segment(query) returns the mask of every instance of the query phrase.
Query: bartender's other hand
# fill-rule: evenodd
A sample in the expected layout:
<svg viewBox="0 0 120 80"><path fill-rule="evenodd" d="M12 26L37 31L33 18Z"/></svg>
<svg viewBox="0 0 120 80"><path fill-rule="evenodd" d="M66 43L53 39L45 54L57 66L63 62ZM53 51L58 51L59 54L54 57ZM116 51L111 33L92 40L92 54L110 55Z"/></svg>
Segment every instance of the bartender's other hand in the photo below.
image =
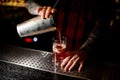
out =
<svg viewBox="0 0 120 80"><path fill-rule="evenodd" d="M49 16L57 11L56 10L56 9L49 6L42 6L44 7L39 7L38 11L38 15L40 15L43 19L51 17Z"/></svg>
<svg viewBox="0 0 120 80"><path fill-rule="evenodd" d="M61 68L66 72L67 71L71 71L73 68L78 67L78 72L80 72L83 66L84 61L86 60L87 56L85 52L81 50L77 50L79 51L67 51L69 52L66 54L71 54L65 58L60 65Z"/></svg>

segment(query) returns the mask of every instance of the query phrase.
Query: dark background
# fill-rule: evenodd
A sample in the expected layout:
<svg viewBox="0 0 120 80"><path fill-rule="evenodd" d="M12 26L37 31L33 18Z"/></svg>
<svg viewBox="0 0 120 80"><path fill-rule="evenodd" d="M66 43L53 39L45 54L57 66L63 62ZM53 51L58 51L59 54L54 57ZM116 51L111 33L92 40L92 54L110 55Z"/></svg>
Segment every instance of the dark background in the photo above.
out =
<svg viewBox="0 0 120 80"><path fill-rule="evenodd" d="M50 32L37 35L25 37L19 37L16 29L17 24L23 23L22 22L32 18L36 16L34 15L29 14L29 13L25 7L8 6L0 6L0 44L7 44L16 45L29 48L39 49L44 50L51 51L52 38L53 32ZM33 39L35 37L39 40L36 42L33 41L29 42L25 41L27 37L28 38Z"/></svg>

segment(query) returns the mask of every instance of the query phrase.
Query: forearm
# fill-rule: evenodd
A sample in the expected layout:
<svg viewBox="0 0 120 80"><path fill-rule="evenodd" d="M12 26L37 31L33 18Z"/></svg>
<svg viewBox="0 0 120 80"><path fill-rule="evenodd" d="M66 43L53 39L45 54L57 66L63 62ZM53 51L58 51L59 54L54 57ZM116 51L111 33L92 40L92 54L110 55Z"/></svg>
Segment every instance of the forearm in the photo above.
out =
<svg viewBox="0 0 120 80"><path fill-rule="evenodd" d="M41 6L32 0L28 0L26 4L26 7L30 14L34 15L38 15L38 9L41 7L43 6Z"/></svg>
<svg viewBox="0 0 120 80"><path fill-rule="evenodd" d="M48 7L55 8L59 1L60 0L54 0L48 1L50 0L27 0L26 5L27 10L28 8L29 13L34 15L38 15L38 11L44 7L47 6Z"/></svg>
<svg viewBox="0 0 120 80"><path fill-rule="evenodd" d="M101 43L102 42L101 39L106 35L109 28L109 24L107 23L110 21L106 22L108 21L98 20L100 21L96 21L95 26L91 32L88 38L87 39L80 48L81 49L85 51L85 52L89 52L95 48L93 47L96 47L99 42Z"/></svg>

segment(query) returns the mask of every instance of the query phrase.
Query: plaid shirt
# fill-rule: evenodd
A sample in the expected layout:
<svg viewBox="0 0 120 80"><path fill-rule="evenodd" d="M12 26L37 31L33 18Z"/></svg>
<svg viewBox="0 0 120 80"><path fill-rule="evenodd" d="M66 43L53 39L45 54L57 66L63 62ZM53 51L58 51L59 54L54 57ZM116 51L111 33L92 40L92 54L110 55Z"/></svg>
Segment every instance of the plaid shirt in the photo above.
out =
<svg viewBox="0 0 120 80"><path fill-rule="evenodd" d="M57 18L58 19L57 26L61 31L63 36L64 35L67 36L68 43L68 47L71 49L79 49L82 44L83 44L84 40L85 39L86 39L93 26L92 27L92 22L94 18L94 6L95 6L94 2L86 0L60 0L60 2L58 6L58 11L57 9L58 13ZM86 25L90 24L89 25L89 26ZM89 28L84 28L87 27Z"/></svg>
<svg viewBox="0 0 120 80"><path fill-rule="evenodd" d="M63 36L64 34L67 38L68 44L69 49L77 49L81 48L81 46L85 45L85 48L90 47L88 48L92 47L89 45L95 44L93 43L97 40L95 39L99 37L98 35L98 33L101 34L101 33L104 34L103 31L105 31L104 29L106 26L106 24L109 24L109 20L108 20L111 15L109 11L111 11L111 6L110 6L112 2L111 2L112 0L107 1L103 0L59 0L58 4L55 7L57 8L57 24L57 28L61 30ZM39 5L42 4L42 1L44 2L47 1L47 3L41 6L50 6L50 5L47 5L48 2L52 6L54 6L53 4L55 4L56 0L51 1L49 0L28 0L28 4L29 4L27 8L32 12L30 13L34 13ZM91 41L91 42L87 40L91 39L90 37L91 33L93 33L95 37L94 40ZM36 6L31 5L32 2L37 4ZM41 2L38 6L38 3L39 1ZM98 24L97 22L98 19ZM106 22L107 20L108 22ZM33 8L34 7L36 8ZM32 11L33 10L35 11Z"/></svg>

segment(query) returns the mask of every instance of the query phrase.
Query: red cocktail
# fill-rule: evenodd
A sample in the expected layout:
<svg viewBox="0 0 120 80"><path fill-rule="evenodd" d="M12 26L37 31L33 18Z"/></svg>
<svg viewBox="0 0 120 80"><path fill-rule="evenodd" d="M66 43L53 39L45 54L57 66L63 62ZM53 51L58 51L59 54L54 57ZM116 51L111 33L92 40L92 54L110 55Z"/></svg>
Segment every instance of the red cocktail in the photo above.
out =
<svg viewBox="0 0 120 80"><path fill-rule="evenodd" d="M61 39L61 42L58 38L58 41L56 38L53 42L53 60L55 63L55 65L59 65L63 59L67 56L66 51L66 38L65 37Z"/></svg>

